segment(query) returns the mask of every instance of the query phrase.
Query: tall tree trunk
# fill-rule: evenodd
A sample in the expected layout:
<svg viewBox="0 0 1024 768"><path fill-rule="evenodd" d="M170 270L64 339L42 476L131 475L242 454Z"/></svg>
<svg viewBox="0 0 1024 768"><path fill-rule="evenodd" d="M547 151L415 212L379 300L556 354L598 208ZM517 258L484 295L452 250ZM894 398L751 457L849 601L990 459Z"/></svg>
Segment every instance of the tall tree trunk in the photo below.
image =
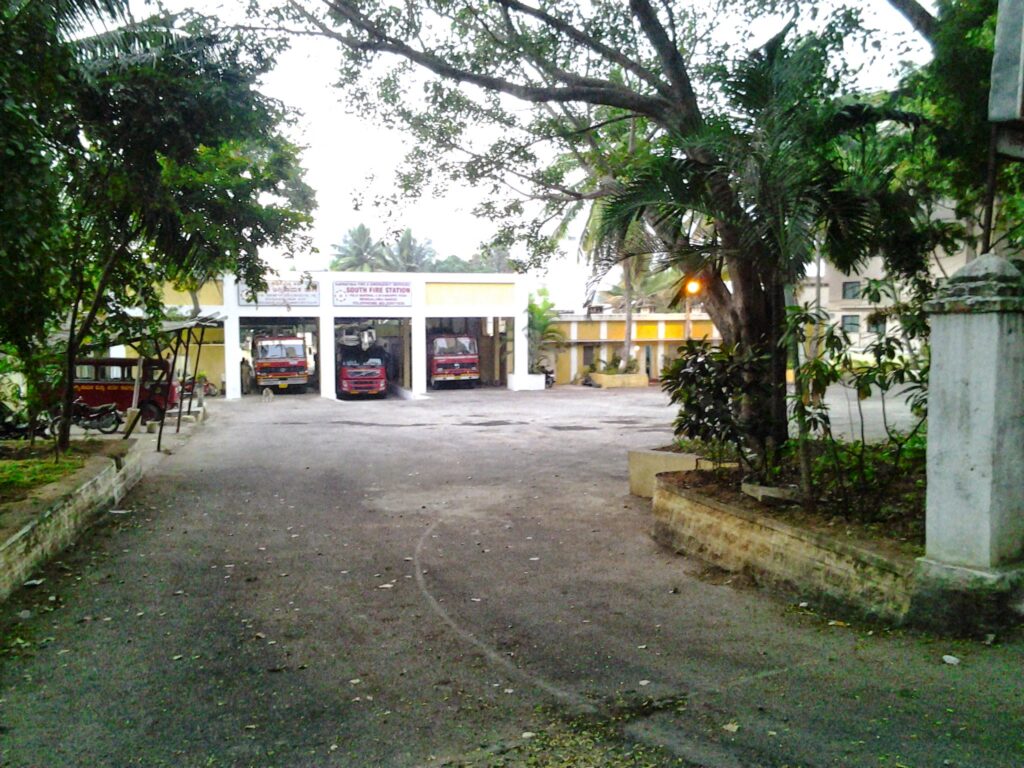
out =
<svg viewBox="0 0 1024 768"><path fill-rule="evenodd" d="M84 266L77 264L75 275L77 283L76 297L69 317L68 342L65 363L65 384L62 411L57 447L59 452L66 452L70 443L70 433L72 406L74 399L74 386L75 364L79 350L91 331L93 323L99 311L107 285L119 260L127 250L127 244L133 237L135 233L127 233L122 244L110 253L94 288L89 308L79 325L77 321L85 291L85 281Z"/></svg>
<svg viewBox="0 0 1024 768"><path fill-rule="evenodd" d="M630 256L621 262L623 271L623 296L625 307L625 322L624 347L620 369L625 371L628 367L628 363L632 356L632 306L633 302L632 279L632 270L634 257Z"/></svg>
<svg viewBox="0 0 1024 768"><path fill-rule="evenodd" d="M773 450L780 448L788 439L787 393L788 389L787 375L788 361L788 352L782 341L785 325L785 284L780 275L774 274L770 297L772 314L767 341L772 362L771 375L771 428L769 432Z"/></svg>

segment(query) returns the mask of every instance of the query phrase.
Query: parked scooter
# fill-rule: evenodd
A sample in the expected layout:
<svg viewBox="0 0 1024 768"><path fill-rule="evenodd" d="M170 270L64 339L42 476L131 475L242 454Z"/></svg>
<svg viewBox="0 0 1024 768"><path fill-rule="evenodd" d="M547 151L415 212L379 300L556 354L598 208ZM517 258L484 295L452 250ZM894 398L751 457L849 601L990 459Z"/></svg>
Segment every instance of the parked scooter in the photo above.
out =
<svg viewBox="0 0 1024 768"><path fill-rule="evenodd" d="M94 429L106 434L116 432L122 423L123 418L114 403L93 407L86 404L82 398L78 398L72 402L71 424L87 430ZM56 434L59 429L61 414L61 407L57 405L51 413L50 430L51 434Z"/></svg>
<svg viewBox="0 0 1024 768"><path fill-rule="evenodd" d="M553 387L555 383L555 374L553 370L546 368L540 368L541 372L543 372L545 379L545 388L549 389Z"/></svg>

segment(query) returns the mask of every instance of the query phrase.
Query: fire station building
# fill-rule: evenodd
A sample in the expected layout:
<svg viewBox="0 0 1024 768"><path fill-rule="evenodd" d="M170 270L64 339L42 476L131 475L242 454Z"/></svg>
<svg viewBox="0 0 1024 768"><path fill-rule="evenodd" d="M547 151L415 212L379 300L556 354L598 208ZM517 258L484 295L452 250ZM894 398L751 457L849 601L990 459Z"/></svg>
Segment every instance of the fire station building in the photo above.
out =
<svg viewBox="0 0 1024 768"><path fill-rule="evenodd" d="M254 295L231 276L209 282L198 293L201 314L222 320L222 331L211 328L197 367L215 384L222 384L227 398L242 397L253 340L262 336L297 335L305 338L313 380L310 389L318 389L323 397L336 398L339 345L355 329L373 328L378 344L388 352L391 391L410 397L423 396L428 390L428 342L435 334L456 334L474 339L479 349L480 384L504 386L513 390L544 389L544 375L528 374L527 309L529 297L529 278L513 274L440 273L318 272L268 280L267 290ZM165 296L166 305L190 311L194 304L190 295L167 289Z"/></svg>

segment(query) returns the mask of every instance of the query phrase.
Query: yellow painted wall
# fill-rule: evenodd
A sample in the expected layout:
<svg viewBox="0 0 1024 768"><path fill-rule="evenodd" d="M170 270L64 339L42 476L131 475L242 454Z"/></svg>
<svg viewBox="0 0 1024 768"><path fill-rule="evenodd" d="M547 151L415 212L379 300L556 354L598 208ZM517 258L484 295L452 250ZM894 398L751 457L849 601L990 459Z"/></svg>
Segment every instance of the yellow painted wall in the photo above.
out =
<svg viewBox="0 0 1024 768"><path fill-rule="evenodd" d="M691 324L693 339L711 338L713 336L714 326L709 320L693 320ZM686 336L685 329L685 322L666 322L664 340L685 340Z"/></svg>
<svg viewBox="0 0 1024 768"><path fill-rule="evenodd" d="M206 374L207 380L223 390L225 367L225 357L223 344L208 345L204 342L199 362L199 371ZM191 356L195 354L195 348L190 352L189 371L194 370L194 360Z"/></svg>
<svg viewBox="0 0 1024 768"><path fill-rule="evenodd" d="M426 283L426 305L431 306L488 305L507 305L514 304L515 296L515 286L510 283L436 283Z"/></svg>
<svg viewBox="0 0 1024 768"><path fill-rule="evenodd" d="M597 341L601 339L600 332L600 324L597 320L592 322L579 322L577 328L578 340L585 341Z"/></svg>
<svg viewBox="0 0 1024 768"><path fill-rule="evenodd" d="M556 383L563 384L571 382L571 354L560 351L556 354L555 369L555 377Z"/></svg>
<svg viewBox="0 0 1024 768"><path fill-rule="evenodd" d="M552 322L550 326L561 332L566 340L570 339L571 327L571 322Z"/></svg>
<svg viewBox="0 0 1024 768"><path fill-rule="evenodd" d="M640 340L658 340L658 322L637 322L635 325L635 339Z"/></svg>
<svg viewBox="0 0 1024 768"><path fill-rule="evenodd" d="M201 305L224 305L223 294L223 283L219 279L205 283L198 293ZM163 303L168 306L191 306L192 300L188 292L176 290L169 282L163 286Z"/></svg>
<svg viewBox="0 0 1024 768"><path fill-rule="evenodd" d="M693 338L698 339L711 338L713 334L713 324L709 321L692 321L692 330Z"/></svg>
<svg viewBox="0 0 1024 768"><path fill-rule="evenodd" d="M206 328L203 334L203 355L206 351L206 345L210 343L216 343L223 344L224 340L224 331L222 327ZM200 332L198 328L195 332L197 340ZM197 343L193 342L192 347L194 352Z"/></svg>
<svg viewBox="0 0 1024 768"><path fill-rule="evenodd" d="M605 338L609 340L625 340L625 322L607 322L607 334Z"/></svg>
<svg viewBox="0 0 1024 768"><path fill-rule="evenodd" d="M198 371L206 375L207 380L223 390L225 367L225 359L224 346L222 341L210 343L209 335L204 340L199 360ZM189 376L196 368L195 356L198 348L194 343L189 351L188 370ZM179 370L185 365L184 346L179 351L178 358L176 362ZM161 351L161 356L168 359L173 350L169 347ZM128 355L134 357L138 355L129 348ZM208 329L207 334L212 330Z"/></svg>

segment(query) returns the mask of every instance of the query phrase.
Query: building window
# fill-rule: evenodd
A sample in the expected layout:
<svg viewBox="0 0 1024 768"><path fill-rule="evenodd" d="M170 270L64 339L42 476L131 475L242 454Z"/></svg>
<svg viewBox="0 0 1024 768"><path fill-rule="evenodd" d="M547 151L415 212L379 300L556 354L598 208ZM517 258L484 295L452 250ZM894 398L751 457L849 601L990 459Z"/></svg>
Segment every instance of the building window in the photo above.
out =
<svg viewBox="0 0 1024 768"><path fill-rule="evenodd" d="M859 315L841 315L841 327L844 332L849 333L858 333L860 329L860 319Z"/></svg>
<svg viewBox="0 0 1024 768"><path fill-rule="evenodd" d="M842 297L844 300L860 298L860 281L846 281L842 283Z"/></svg>
<svg viewBox="0 0 1024 768"><path fill-rule="evenodd" d="M588 344L583 346L583 366L588 367L592 365L594 361L596 345L592 345Z"/></svg>
<svg viewBox="0 0 1024 768"><path fill-rule="evenodd" d="M886 319L884 318L878 318L867 324L868 332L880 336L884 335L886 331Z"/></svg>

